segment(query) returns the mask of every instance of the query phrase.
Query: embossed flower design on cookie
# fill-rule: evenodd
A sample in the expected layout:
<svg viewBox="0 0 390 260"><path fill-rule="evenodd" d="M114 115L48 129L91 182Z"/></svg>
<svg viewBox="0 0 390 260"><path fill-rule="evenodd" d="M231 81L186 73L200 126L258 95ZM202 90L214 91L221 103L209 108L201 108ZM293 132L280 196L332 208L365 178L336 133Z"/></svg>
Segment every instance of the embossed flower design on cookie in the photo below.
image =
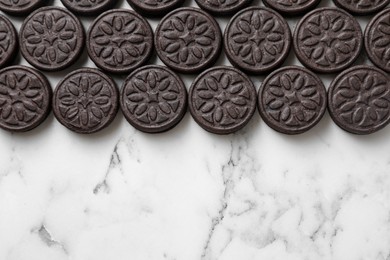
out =
<svg viewBox="0 0 390 260"><path fill-rule="evenodd" d="M319 0L263 0L263 1L265 5L273 8L279 12L289 15L296 15L304 13L311 9L312 9L321 1Z"/></svg>
<svg viewBox="0 0 390 260"><path fill-rule="evenodd" d="M224 126L229 125L237 119L244 117L247 111L246 106L250 99L248 91L243 86L243 81L232 81L232 77L227 73L222 73L213 77L204 78L202 85L205 88L198 87L197 95L199 99L198 108L203 113L202 117L210 122Z"/></svg>
<svg viewBox="0 0 390 260"><path fill-rule="evenodd" d="M184 73L193 73L205 68L214 63L220 52L220 48L222 41L219 26L213 18L205 12L199 9L193 8L179 8L165 16L156 29L156 34L155 41L157 52L160 58L167 66Z"/></svg>
<svg viewBox="0 0 390 260"><path fill-rule="evenodd" d="M105 70L116 73L128 72L144 63L150 56L152 49L152 31L146 20L133 11L121 9L107 11L99 16L91 26L88 33L88 51L95 64Z"/></svg>
<svg viewBox="0 0 390 260"><path fill-rule="evenodd" d="M172 128L180 122L186 111L187 103L187 92L183 82L175 73L163 66L149 65L138 69L129 75L122 87L121 98L121 104L122 110L128 122L141 131L149 133L158 133L166 131Z"/></svg>
<svg viewBox="0 0 390 260"><path fill-rule="evenodd" d="M390 121L390 87L388 74L374 67L364 66L357 66L345 71L336 78L332 83L330 87L328 96L330 113L335 122L344 129L353 133L360 134L368 134L376 131L385 126Z"/></svg>
<svg viewBox="0 0 390 260"><path fill-rule="evenodd" d="M243 73L235 69L227 67L216 67L208 70L200 75L194 82L191 87L190 94L191 103L190 108L195 120L203 127L207 130L218 133L223 134L231 133L237 130L247 123L248 120L253 114L255 106L255 91L252 83Z"/></svg>
<svg viewBox="0 0 390 260"><path fill-rule="evenodd" d="M27 67L21 66L11 66L0 71L0 127L12 131L27 131L33 129L45 119L49 111L50 106L51 90L47 81L43 76L36 71Z"/></svg>
<svg viewBox="0 0 390 260"><path fill-rule="evenodd" d="M388 115L390 111L390 89L386 87L387 82L383 81L376 81L372 75L360 72L359 74L350 74L343 84L335 91L333 97L334 103L338 109L342 118L347 121L353 122L363 127L371 126L373 124L379 119Z"/></svg>
<svg viewBox="0 0 390 260"><path fill-rule="evenodd" d="M380 68L390 73L390 9L387 9L382 12L377 14L370 22L366 27L365 36L365 45L366 51L371 61Z"/></svg>
<svg viewBox="0 0 390 260"><path fill-rule="evenodd" d="M112 95L112 90L110 90L107 83L93 76L84 76L82 75L74 77L70 80L68 82L66 86L66 90L62 91L61 96L59 96L59 108L63 111L62 115L75 124L79 125L81 127L85 126L92 127L99 125L104 116L109 112L113 105L110 99Z"/></svg>
<svg viewBox="0 0 390 260"><path fill-rule="evenodd" d="M255 74L263 73L272 69L280 65L287 56L290 48L291 36L288 25L280 15L268 8L256 7L250 7L240 12L232 18L225 30L225 51L230 61L234 64L243 69Z"/></svg>
<svg viewBox="0 0 390 260"><path fill-rule="evenodd" d="M44 94L40 85L35 83L31 75L11 73L4 77L4 82L0 80L0 101L1 115L2 119L7 121L7 123L17 125L23 122L29 122L38 116L40 110L42 110L43 96Z"/></svg>
<svg viewBox="0 0 390 260"><path fill-rule="evenodd" d="M63 69L74 63L82 51L84 39L84 33L81 24L73 14L64 8L52 7L44 7L31 14L24 22L21 28L20 33L21 50L23 55L29 63L38 68L43 70L52 71Z"/></svg>
<svg viewBox="0 0 390 260"><path fill-rule="evenodd" d="M288 134L299 134L308 130L318 123L322 117L326 109L326 91L324 86L320 79L314 74L304 68L293 66L281 68L270 75L266 78L259 92L259 112L269 126L280 132Z"/></svg>
<svg viewBox="0 0 390 260"><path fill-rule="evenodd" d="M188 65L197 64L209 56L213 48L210 44L215 40L215 36L213 28L207 25L205 19L200 16L194 16L193 14L189 14L182 17L174 17L171 21L171 30L167 30L163 37L167 40L165 50L168 53L167 58L176 62L182 62Z"/></svg>
<svg viewBox="0 0 390 260"><path fill-rule="evenodd" d="M31 30L25 31L26 40L28 44L28 49L33 56L38 58L41 62L46 64L55 63L60 63L66 60L77 40L77 36L75 33L75 27L71 23L67 26L68 22L64 16L60 17L56 17L52 14L48 14L40 16L40 20L37 19L32 22Z"/></svg>
<svg viewBox="0 0 390 260"><path fill-rule="evenodd" d="M101 3L106 1L108 0L67 0L69 1L76 4L81 7L91 7L93 6Z"/></svg>
<svg viewBox="0 0 390 260"><path fill-rule="evenodd" d="M47 1L45 0L0 0L0 10L13 15L25 15L31 13L33 10L42 5Z"/></svg>
<svg viewBox="0 0 390 260"><path fill-rule="evenodd" d="M141 121L147 124L160 124L170 119L171 116L176 112L179 105L179 92L175 82L171 82L171 81L167 74L162 77L158 75L155 70L150 70L145 73L137 76L132 83L132 87L128 87L125 94L130 102L128 104L129 111L134 111L134 115Z"/></svg>
<svg viewBox="0 0 390 260"><path fill-rule="evenodd" d="M359 25L354 18L342 10L333 8L321 8L315 10L308 14L301 20L296 28L294 38L294 46L297 55L301 62L312 69L321 72L337 72L347 67L355 61L360 52L362 44L362 33Z"/></svg>

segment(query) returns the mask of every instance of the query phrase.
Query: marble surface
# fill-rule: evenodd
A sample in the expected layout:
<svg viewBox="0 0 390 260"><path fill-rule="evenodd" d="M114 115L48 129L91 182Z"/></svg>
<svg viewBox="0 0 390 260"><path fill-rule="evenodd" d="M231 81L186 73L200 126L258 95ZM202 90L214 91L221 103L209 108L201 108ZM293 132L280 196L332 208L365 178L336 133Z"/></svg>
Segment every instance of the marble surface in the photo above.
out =
<svg viewBox="0 0 390 260"><path fill-rule="evenodd" d="M235 134L224 136L216 136L205 131L196 124L188 113L176 128L164 134L152 135L135 131L119 113L112 125L100 133L87 136L73 133L58 123L52 115L37 129L25 134L12 134L0 131L0 260L70 259L74 260L141 259L193 260L198 259L248 260L252 259L309 260L324 259L347 260L390 260L390 127L370 136L357 136L346 133L337 127L327 113L319 125L304 135L295 136L282 135L269 128L256 113L247 127ZM60 73L47 73L53 88L62 77L78 66L94 66L85 53L76 65ZM292 53L285 65L300 64ZM334 75L322 76L327 88ZM264 77L251 77L258 88ZM130 8L124 0L119 0L117 7ZM185 83L188 88L194 76L185 76ZM217 64L228 64L225 56L221 56ZM329 0L323 0L321 6L334 6ZM83 23L86 29L93 19L83 19ZM364 54L357 64L366 63L368 58ZM12 18L19 28L23 18ZM149 19L154 29L160 19ZM288 19L292 30L298 19ZM369 17L359 20L364 29ZM124 76L115 78L119 86L123 83ZM227 19L218 19L223 30ZM20 56L16 63L27 64ZM59 0L50 3L62 7ZM151 62L162 63L155 56ZM252 5L264 5L257 0ZM196 5L187 0L185 5Z"/></svg>

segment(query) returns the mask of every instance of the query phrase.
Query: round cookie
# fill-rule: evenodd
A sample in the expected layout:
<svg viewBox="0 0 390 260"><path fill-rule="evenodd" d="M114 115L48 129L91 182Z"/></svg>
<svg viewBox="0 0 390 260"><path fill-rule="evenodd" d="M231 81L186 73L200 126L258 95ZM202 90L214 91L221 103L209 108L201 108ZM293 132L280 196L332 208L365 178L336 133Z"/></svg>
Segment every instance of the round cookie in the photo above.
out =
<svg viewBox="0 0 390 260"><path fill-rule="evenodd" d="M263 3L267 6L274 9L279 12L288 15L298 15L306 12L310 10L315 8L320 2L322 0L263 0Z"/></svg>
<svg viewBox="0 0 390 260"><path fill-rule="evenodd" d="M12 132L23 132L31 130L35 128L43 122L47 117L51 108L51 103L52 91L48 81L41 73L34 69L23 66L12 66L0 70L0 128Z"/></svg>
<svg viewBox="0 0 390 260"><path fill-rule="evenodd" d="M390 73L390 8L385 10L378 14L370 21L365 30L365 35L364 39L365 43L365 49L367 53L369 58L375 65L389 73Z"/></svg>
<svg viewBox="0 0 390 260"><path fill-rule="evenodd" d="M155 40L154 38L157 53L162 62L172 69L182 73L195 73L203 70L214 64L220 54L222 42L222 35L218 24L213 17L200 9L196 8L180 8L171 12L162 19L156 29Z"/></svg>
<svg viewBox="0 0 390 260"><path fill-rule="evenodd" d="M334 3L339 7L344 9L349 12L353 14L360 15L369 15L378 12L386 7L390 2L390 0L368 0L370 1L364 0L333 0Z"/></svg>
<svg viewBox="0 0 390 260"><path fill-rule="evenodd" d="M271 9L262 7L249 7L239 12L231 19L226 28L224 34L224 50L230 62L235 66L250 73L257 74L263 74L276 68L282 64L288 56L291 46L291 33L288 24L281 15Z"/></svg>
<svg viewBox="0 0 390 260"><path fill-rule="evenodd" d="M197 77L192 84L189 93L189 106L191 114L195 121L203 128L211 133L220 134L228 134L233 133L244 127L252 117L256 108L256 90L251 80L242 72L235 68L224 66L219 66L208 69Z"/></svg>
<svg viewBox="0 0 390 260"><path fill-rule="evenodd" d="M134 9L140 13L146 16L162 16L173 10L177 8L183 4L184 0L167 0L163 1L157 0L127 0L128 4Z"/></svg>
<svg viewBox="0 0 390 260"><path fill-rule="evenodd" d="M55 116L60 123L69 129L77 133L85 134L89 134L97 132L108 126L114 119L118 110L118 100L119 96L117 88L113 80L98 69L86 68L82 68L67 75L57 86L54 92L53 101L53 111Z"/></svg>
<svg viewBox="0 0 390 260"><path fill-rule="evenodd" d="M253 0L195 0L199 7L200 7L206 11L214 14L215 15L229 15L233 14L249 5Z"/></svg>
<svg viewBox="0 0 390 260"><path fill-rule="evenodd" d="M44 7L37 10L27 17L23 23L20 30L19 39L21 52L25 59L32 65L40 70L49 71L60 71L72 65L80 56L82 52L85 40L83 27L78 19L69 11L64 8L54 7Z"/></svg>
<svg viewBox="0 0 390 260"><path fill-rule="evenodd" d="M13 25L5 16L1 15L0 16L0 68L2 68L6 66L11 63L14 59L17 53L18 47L18 38L17 33L14 26Z"/></svg>
<svg viewBox="0 0 390 260"><path fill-rule="evenodd" d="M187 108L187 91L182 81L175 73L163 66L152 65L139 68L128 76L122 87L120 101L122 111L125 117L130 124L139 130L148 133L159 133L167 131L176 126L182 120Z"/></svg>
<svg viewBox="0 0 390 260"><path fill-rule="evenodd" d="M362 32L359 24L356 19L346 12L337 8L319 8L312 11L303 17L295 28L293 43L295 52L299 60L307 67L317 72L324 73L332 73L341 71L353 64L361 52L363 39Z"/></svg>
<svg viewBox="0 0 390 260"><path fill-rule="evenodd" d="M87 16L92 15L96 15L101 13L107 10L116 4L116 0L61 0L62 4L68 9L74 13Z"/></svg>
<svg viewBox="0 0 390 260"><path fill-rule="evenodd" d="M330 115L335 123L344 130L354 134L371 134L385 127L390 121L390 78L388 74L374 67L366 66L355 66L343 72L334 79L328 91L328 107Z"/></svg>
<svg viewBox="0 0 390 260"><path fill-rule="evenodd" d="M46 4L47 0L0 0L0 10L11 15L20 16L28 15L36 9Z"/></svg>
<svg viewBox="0 0 390 260"><path fill-rule="evenodd" d="M318 76L304 68L296 66L284 67L272 73L265 79L259 90L258 103L258 107L260 114L263 119L270 127L279 132L290 135L303 133L311 129L320 121L323 116L327 106L327 99L326 90L322 82Z"/></svg>
<svg viewBox="0 0 390 260"><path fill-rule="evenodd" d="M91 25L88 31L87 40L87 47L89 56L98 67L106 71L113 73L128 73L146 63L152 54L153 48L153 32L148 22L141 16L134 11L123 9L113 9L101 14Z"/></svg>

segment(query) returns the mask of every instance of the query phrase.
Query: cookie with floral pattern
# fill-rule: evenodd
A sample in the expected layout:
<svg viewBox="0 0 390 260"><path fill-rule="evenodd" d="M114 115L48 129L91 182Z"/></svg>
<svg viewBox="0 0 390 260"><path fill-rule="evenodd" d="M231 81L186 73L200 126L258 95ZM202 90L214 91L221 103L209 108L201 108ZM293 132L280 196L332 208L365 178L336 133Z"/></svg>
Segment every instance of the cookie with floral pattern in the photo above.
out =
<svg viewBox="0 0 390 260"><path fill-rule="evenodd" d="M118 102L119 94L115 82L108 76L99 70L90 68L82 68L69 74L62 80L58 84L54 92L53 101L53 111L55 116L60 123L69 129L77 133L85 134L89 134L97 132L108 126L114 119L117 113L119 107Z"/></svg>
<svg viewBox="0 0 390 260"><path fill-rule="evenodd" d="M312 9L313 9L319 4L321 0L263 0L264 4L269 7L274 9L279 12L288 15L296 15L304 13Z"/></svg>
<svg viewBox="0 0 390 260"><path fill-rule="evenodd" d="M117 1L115 0L61 0L62 4L68 9L74 13L87 16L92 15L96 15L101 13L107 10L113 6L114 6Z"/></svg>
<svg viewBox="0 0 390 260"><path fill-rule="evenodd" d="M2 15L0 15L0 68L7 66L7 65L13 61L17 53L18 47L18 36L15 28L9 19Z"/></svg>
<svg viewBox="0 0 390 260"><path fill-rule="evenodd" d="M87 47L89 56L98 67L106 71L113 73L128 73L141 66L148 61L153 51L153 32L148 22L141 16L134 11L123 9L113 9L101 14L91 25L88 31L87 38Z"/></svg>
<svg viewBox="0 0 390 260"><path fill-rule="evenodd" d="M390 0L333 0L334 3L339 7L344 9L349 12L353 14L360 15L369 15L380 11L386 7L390 2Z"/></svg>
<svg viewBox="0 0 390 260"><path fill-rule="evenodd" d="M39 69L47 71L60 71L72 65L81 55L84 45L84 30L79 20L71 12L64 8L56 7L44 7L37 10L27 17L23 23L20 30L19 39L21 52L24 57L30 64Z"/></svg>
<svg viewBox="0 0 390 260"><path fill-rule="evenodd" d="M36 9L40 7L45 4L49 0L0 0L0 10L11 15L20 16L28 15Z"/></svg>
<svg viewBox="0 0 390 260"><path fill-rule="evenodd" d="M195 73L203 70L215 63L220 54L222 42L222 35L218 24L212 16L200 9L196 8L180 8L171 12L164 17L156 28L155 39L154 38L157 53L162 62L172 69L182 73Z"/></svg>
<svg viewBox="0 0 390 260"><path fill-rule="evenodd" d="M131 73L125 81L122 88L120 100L121 109L125 117L130 124L139 130L148 133L159 133L167 131L176 126L182 120L187 108L187 91L180 77L166 67L154 65L142 67Z"/></svg>
<svg viewBox="0 0 390 260"><path fill-rule="evenodd" d="M355 66L343 72L334 79L328 91L328 108L333 121L340 127L348 132L361 135L374 133L385 127L390 121L390 79L389 74L377 68L369 66Z"/></svg>
<svg viewBox="0 0 390 260"><path fill-rule="evenodd" d="M189 106L191 114L195 121L203 128L211 133L220 134L228 134L233 133L241 129L247 124L254 114L256 106L256 90L251 80L241 71L232 67L223 66L219 66L208 69L197 77L192 84L189 93Z"/></svg>
<svg viewBox="0 0 390 260"><path fill-rule="evenodd" d="M338 8L330 8L319 8L312 11L303 17L298 24L295 29L293 42L296 55L303 65L317 72L324 73L332 73L341 71L353 64L358 57L361 51L363 42L363 36L361 28L359 24L355 18L346 12Z"/></svg>
<svg viewBox="0 0 390 260"><path fill-rule="evenodd" d="M0 127L8 131L15 132L23 132L31 130L35 128L43 122L47 117L51 108L51 103L52 91L48 81L41 73L34 69L24 66L12 66L0 70Z"/></svg>
<svg viewBox="0 0 390 260"><path fill-rule="evenodd" d="M138 12L146 16L162 16L173 10L177 8L183 4L184 0L127 0L128 4L134 9Z"/></svg>
<svg viewBox="0 0 390 260"><path fill-rule="evenodd" d="M390 8L381 12L371 19L365 30L365 38L364 36L365 44L365 49L367 54L370 59L375 65L389 73L390 73Z"/></svg>
<svg viewBox="0 0 390 260"><path fill-rule="evenodd" d="M196 2L200 7L206 11L214 14L215 15L229 15L233 14L249 5L253 0L196 0Z"/></svg>
<svg viewBox="0 0 390 260"><path fill-rule="evenodd" d="M278 67L284 62L288 55L291 47L291 33L288 25L284 18L279 14L271 9L262 7L250 7L239 12L231 19L226 28L224 34L224 46L225 52L230 62L235 66L250 73L257 74L262 74L272 70Z"/></svg>
<svg viewBox="0 0 390 260"><path fill-rule="evenodd" d="M301 134L311 129L320 121L323 116L327 106L327 101L326 90L322 82L319 77L305 68L294 66L284 67L270 74L264 81L259 90L258 99L258 107L260 114L263 119L270 127L279 132L286 134Z"/></svg>

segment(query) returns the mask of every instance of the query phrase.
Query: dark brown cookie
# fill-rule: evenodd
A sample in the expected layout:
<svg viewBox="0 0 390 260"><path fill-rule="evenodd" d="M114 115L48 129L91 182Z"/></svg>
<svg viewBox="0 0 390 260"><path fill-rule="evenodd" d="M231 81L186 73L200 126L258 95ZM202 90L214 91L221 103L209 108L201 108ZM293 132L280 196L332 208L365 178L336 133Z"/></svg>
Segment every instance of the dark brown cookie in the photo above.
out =
<svg viewBox="0 0 390 260"><path fill-rule="evenodd" d="M2 68L6 66L11 63L14 59L17 53L18 47L18 38L17 33L12 23L4 16L0 15L0 68Z"/></svg>
<svg viewBox="0 0 390 260"><path fill-rule="evenodd" d="M20 16L28 15L36 9L46 4L47 0L0 0L0 10L11 15Z"/></svg>
<svg viewBox="0 0 390 260"><path fill-rule="evenodd" d="M249 7L236 14L230 21L225 30L224 37L224 47L226 55L232 64L250 73L257 74L262 74L274 69L281 65L288 56L291 46L291 33L288 25L281 15L271 9L262 7Z"/></svg>
<svg viewBox="0 0 390 260"><path fill-rule="evenodd" d="M207 13L197 8L179 8L164 17L157 27L155 38L155 44L158 56L167 66L179 72L186 73L193 73L201 71L215 63L220 53L222 41L221 31L217 22Z"/></svg>
<svg viewBox="0 0 390 260"><path fill-rule="evenodd" d="M140 13L146 16L162 16L173 10L177 8L183 4L184 0L127 0L128 4L134 9Z"/></svg>
<svg viewBox="0 0 390 260"><path fill-rule="evenodd" d="M150 65L142 67L131 73L124 83L121 92L120 105L125 117L130 124L141 131L149 133L157 133L164 132L171 129L179 123L185 114L187 107L187 91L181 79L175 73L163 66Z"/></svg>
<svg viewBox="0 0 390 260"><path fill-rule="evenodd" d="M384 70L390 73L390 8L389 8L376 15L369 23L366 27L364 41L365 39L365 48L369 58L375 65Z"/></svg>
<svg viewBox="0 0 390 260"><path fill-rule="evenodd" d="M251 80L243 73L235 68L223 66L219 66L208 69L197 77L192 84L189 93L189 107L193 118L200 126L211 133L220 134L229 134L237 131L245 126L252 117L256 108L256 90Z"/></svg>
<svg viewBox="0 0 390 260"><path fill-rule="evenodd" d="M94 15L99 14L107 10L111 7L115 5L116 1L117 0L61 0L61 1L65 7L74 13L82 15Z"/></svg>
<svg viewBox="0 0 390 260"><path fill-rule="evenodd" d="M279 132L286 134L299 134L307 131L316 125L320 121L323 116L327 106L327 99L326 90L321 80L315 74L304 68L293 66L288 67L284 67L274 72L267 77L259 90L258 105L259 111L262 118L270 127Z"/></svg>
<svg viewBox="0 0 390 260"><path fill-rule="evenodd" d="M37 10L25 19L21 27L19 37L21 52L24 57L30 64L39 69L47 71L59 71L68 67L74 63L80 56L82 52L85 40L83 27L78 19L69 11L64 8L54 7L44 7Z"/></svg>
<svg viewBox="0 0 390 260"><path fill-rule="evenodd" d="M15 132L25 132L33 129L42 123L47 117L50 111L51 105L52 90L46 78L39 72L31 68L23 66L12 66L0 70L0 127L8 131Z"/></svg>
<svg viewBox="0 0 390 260"><path fill-rule="evenodd" d="M203 9L207 11L216 15L229 15L233 14L249 5L253 0L195 0L198 5Z"/></svg>
<svg viewBox="0 0 390 260"><path fill-rule="evenodd" d="M332 73L340 71L352 65L359 55L362 48L363 37L360 26L356 19L341 9L335 8L318 8L303 17L295 28L294 37L294 46L295 52L298 58L304 65L313 70L322 73Z"/></svg>
<svg viewBox="0 0 390 260"><path fill-rule="evenodd" d="M378 12L386 7L390 2L390 0L333 0L333 1L337 6L346 10L351 13L359 15L367 15L372 14Z"/></svg>
<svg viewBox="0 0 390 260"><path fill-rule="evenodd" d="M304 13L310 10L315 8L319 3L322 0L263 0L263 1L265 5L274 9L281 13L288 15L296 15Z"/></svg>
<svg viewBox="0 0 390 260"><path fill-rule="evenodd" d="M328 106L331 117L338 126L351 133L358 134L371 134L385 127L390 121L390 78L388 74L374 67L366 66L355 66L343 72L334 79L328 91Z"/></svg>
<svg viewBox="0 0 390 260"><path fill-rule="evenodd" d="M118 110L118 100L119 96L117 88L114 81L109 77L99 70L90 68L82 68L67 75L57 86L54 92L53 101L53 111L55 116L60 123L72 131L83 134L89 134L97 132L108 126L114 119Z"/></svg>
<svg viewBox="0 0 390 260"><path fill-rule="evenodd" d="M116 73L127 73L143 65L151 56L153 49L153 32L148 22L141 16L134 11L123 9L114 9L106 12L99 16L91 25L88 31L87 44L88 52L89 56L98 67L109 72Z"/></svg>

